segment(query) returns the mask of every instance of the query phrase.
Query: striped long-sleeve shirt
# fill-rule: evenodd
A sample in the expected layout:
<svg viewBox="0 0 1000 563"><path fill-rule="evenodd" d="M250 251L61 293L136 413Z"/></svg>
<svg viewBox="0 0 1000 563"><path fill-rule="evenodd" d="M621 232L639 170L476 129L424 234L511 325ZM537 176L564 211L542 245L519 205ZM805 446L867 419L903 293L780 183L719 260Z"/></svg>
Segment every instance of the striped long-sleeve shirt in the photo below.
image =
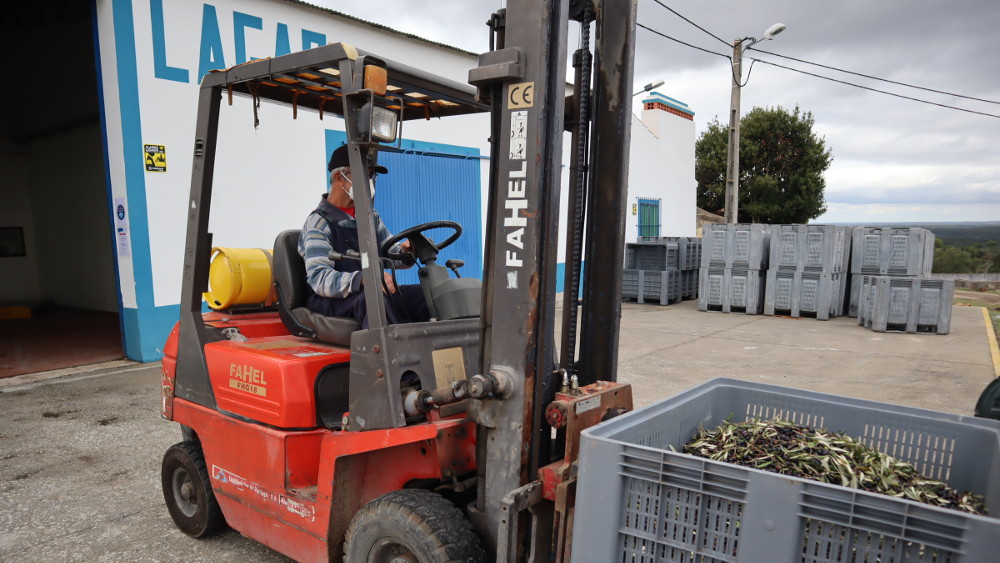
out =
<svg viewBox="0 0 1000 563"><path fill-rule="evenodd" d="M351 232L353 236L337 245L339 253L351 249L359 251L356 220L346 212L328 203L324 196L316 210L308 216L302 229L298 245L298 250L305 263L307 282L315 293L323 297L342 298L361 291L362 274L359 261L331 261L328 254L334 249L334 233L329 221L320 213L321 209L330 220L338 224L340 232ZM379 246L392 235L385 226L377 212L373 212L373 217ZM393 246L393 251L399 251L398 244Z"/></svg>

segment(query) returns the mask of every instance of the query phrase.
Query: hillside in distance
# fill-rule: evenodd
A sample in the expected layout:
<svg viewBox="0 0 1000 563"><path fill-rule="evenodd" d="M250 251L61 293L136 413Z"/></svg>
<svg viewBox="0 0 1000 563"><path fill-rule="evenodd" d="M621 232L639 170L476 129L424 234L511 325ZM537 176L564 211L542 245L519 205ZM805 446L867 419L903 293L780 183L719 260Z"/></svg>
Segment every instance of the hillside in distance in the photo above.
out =
<svg viewBox="0 0 1000 563"><path fill-rule="evenodd" d="M936 237L948 245L962 247L994 241L1000 243L1000 221L990 221L988 222L942 222L920 223L881 223L877 224L865 223L844 223L850 226L881 226L922 228L932 231Z"/></svg>

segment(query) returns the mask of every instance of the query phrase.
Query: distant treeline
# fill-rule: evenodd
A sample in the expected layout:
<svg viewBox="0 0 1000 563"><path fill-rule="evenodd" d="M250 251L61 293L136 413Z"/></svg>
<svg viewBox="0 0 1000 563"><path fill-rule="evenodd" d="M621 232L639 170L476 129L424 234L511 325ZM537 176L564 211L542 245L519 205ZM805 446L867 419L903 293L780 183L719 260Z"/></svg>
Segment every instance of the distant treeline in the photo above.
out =
<svg viewBox="0 0 1000 563"><path fill-rule="evenodd" d="M911 225L929 229L936 235L933 273L1000 273L1000 223L974 223L970 224L948 223L946 224Z"/></svg>
<svg viewBox="0 0 1000 563"><path fill-rule="evenodd" d="M937 239L943 239L948 246L966 247L984 243L1000 241L1000 223L992 223L988 224L974 224L966 227L959 224L939 224L923 226L934 232Z"/></svg>

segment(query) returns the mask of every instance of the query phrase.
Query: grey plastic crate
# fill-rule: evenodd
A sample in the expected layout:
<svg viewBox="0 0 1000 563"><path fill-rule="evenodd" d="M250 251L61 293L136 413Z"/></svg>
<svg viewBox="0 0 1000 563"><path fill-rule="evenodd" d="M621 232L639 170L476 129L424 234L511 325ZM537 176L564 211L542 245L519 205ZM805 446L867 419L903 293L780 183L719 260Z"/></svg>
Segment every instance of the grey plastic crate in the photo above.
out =
<svg viewBox="0 0 1000 563"><path fill-rule="evenodd" d="M847 316L861 318L862 299L865 294L865 282L866 278L873 278L880 274L871 274L851 273L850 278L848 296ZM918 276L893 276L898 278L915 279Z"/></svg>
<svg viewBox="0 0 1000 563"><path fill-rule="evenodd" d="M853 232L851 267L851 273L882 275L909 275L913 276L932 273L935 235L930 231L920 228L866 227L856 227Z"/></svg>
<svg viewBox="0 0 1000 563"><path fill-rule="evenodd" d="M666 305L680 301L682 296L681 287L681 272L672 271L623 270L622 299L637 301L639 303L651 302Z"/></svg>
<svg viewBox="0 0 1000 563"><path fill-rule="evenodd" d="M675 271L679 269L679 245L675 243L627 243L625 250L625 270L670 271Z"/></svg>
<svg viewBox="0 0 1000 563"><path fill-rule="evenodd" d="M748 314L760 314L763 309L765 278L765 272L760 270L749 270L733 268L701 268L698 293L699 305L699 311L719 311L727 313L736 312Z"/></svg>
<svg viewBox="0 0 1000 563"><path fill-rule="evenodd" d="M679 248L679 269L683 271L686 270L698 270L701 266L701 239L696 237L666 237L666 242L670 242L677 243Z"/></svg>
<svg viewBox="0 0 1000 563"><path fill-rule="evenodd" d="M867 276L863 274L857 273L851 273L849 283L850 287L848 301L847 317L859 317L859 308L861 296L863 279Z"/></svg>
<svg viewBox="0 0 1000 563"><path fill-rule="evenodd" d="M837 273L847 272L850 265L851 228L831 225L773 225L771 229L769 265L770 269L804 270Z"/></svg>
<svg viewBox="0 0 1000 563"><path fill-rule="evenodd" d="M688 241L686 256L684 263L682 265L682 269L687 270L696 270L700 269L702 260L703 246L701 238L691 237Z"/></svg>
<svg viewBox="0 0 1000 563"><path fill-rule="evenodd" d="M926 333L949 334L955 281L893 276L865 276L862 280L859 302L858 319L859 324L878 332L894 331L912 333Z"/></svg>
<svg viewBox="0 0 1000 563"><path fill-rule="evenodd" d="M850 276L850 283L849 298L847 312L847 316L861 318L862 297L864 294L864 287L865 279L871 277L876 277L882 274L872 274L852 273ZM891 277L901 279L918 279L918 276L896 275ZM859 324L865 324L860 321Z"/></svg>
<svg viewBox="0 0 1000 563"><path fill-rule="evenodd" d="M660 264L663 260L658 250L647 248L634 248L637 247L650 247L670 245L676 245L676 253L668 250L666 270L698 270L701 266L701 239L696 237L639 237L639 243L626 243L625 269L661 270Z"/></svg>
<svg viewBox="0 0 1000 563"><path fill-rule="evenodd" d="M572 553L575 562L718 562L745 563L801 561L805 563L862 562L902 562L973 563L996 561L1000 546L1000 517L974 515L887 496L777 474L678 453L700 428L714 428L724 421L780 418L804 425L842 431L883 452L913 464L924 475L947 482L952 488L984 494L987 506L1000 514L1000 422L806 391L720 378L584 431L581 446Z"/></svg>
<svg viewBox="0 0 1000 563"><path fill-rule="evenodd" d="M825 320L839 316L842 309L846 273L815 272L796 270L778 270L772 269L767 272L764 306L764 315L785 315L793 317L809 317Z"/></svg>
<svg viewBox="0 0 1000 563"><path fill-rule="evenodd" d="M854 275L859 289L856 298L855 314L859 325L865 326L871 301L873 285L873 281L878 276L858 275Z"/></svg>
<svg viewBox="0 0 1000 563"><path fill-rule="evenodd" d="M681 284L681 296L682 300L689 300L698 298L699 270L683 270L680 272Z"/></svg>
<svg viewBox="0 0 1000 563"><path fill-rule="evenodd" d="M770 225L756 224L709 224L704 226L702 241L702 255L701 268L738 268L754 270L766 270L768 266L768 258L770 251Z"/></svg>

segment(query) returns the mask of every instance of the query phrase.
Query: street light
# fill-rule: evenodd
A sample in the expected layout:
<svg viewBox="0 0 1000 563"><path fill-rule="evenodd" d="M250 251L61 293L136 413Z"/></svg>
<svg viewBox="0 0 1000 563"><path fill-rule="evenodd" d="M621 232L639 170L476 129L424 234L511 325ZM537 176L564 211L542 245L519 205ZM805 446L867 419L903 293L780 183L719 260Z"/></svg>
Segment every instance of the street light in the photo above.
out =
<svg viewBox="0 0 1000 563"><path fill-rule="evenodd" d="M770 40L787 28L783 23L775 23L766 30L762 38L746 37L734 40L732 66L732 86L728 149L725 198L725 218L727 223L737 223L738 219L739 161L740 123L740 101L742 74L741 68L742 56L744 50L763 40Z"/></svg>
<svg viewBox="0 0 1000 563"><path fill-rule="evenodd" d="M650 91L661 86L665 83L662 79L652 83L647 84L643 89L636 93L632 95L634 97L639 95Z"/></svg>

